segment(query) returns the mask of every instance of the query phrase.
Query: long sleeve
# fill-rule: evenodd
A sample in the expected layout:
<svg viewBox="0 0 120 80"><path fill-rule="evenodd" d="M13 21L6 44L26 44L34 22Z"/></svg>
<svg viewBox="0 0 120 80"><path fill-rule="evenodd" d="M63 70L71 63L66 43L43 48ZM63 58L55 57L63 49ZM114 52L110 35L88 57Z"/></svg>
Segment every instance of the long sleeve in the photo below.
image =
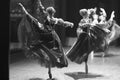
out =
<svg viewBox="0 0 120 80"><path fill-rule="evenodd" d="M20 3L19 4L21 7L23 11L24 12L26 17L29 22L36 21L34 22L38 22L38 20L36 19L28 13L24 6Z"/></svg>
<svg viewBox="0 0 120 80"><path fill-rule="evenodd" d="M73 27L75 25L71 22L65 21L63 19L59 18L57 19L55 20L57 20L57 24L60 25L65 26L63 27L68 27L69 26Z"/></svg>
<svg viewBox="0 0 120 80"><path fill-rule="evenodd" d="M39 21L28 13L26 9L22 6L22 8L25 13L25 15L24 15L29 23L31 24L29 25L35 28L33 29L38 32L41 32L39 30L43 28L42 24L40 23L39 22ZM33 25L34 26L32 26L32 25Z"/></svg>
<svg viewBox="0 0 120 80"><path fill-rule="evenodd" d="M34 18L34 17L29 14L26 14L26 17L29 22L34 22L32 23L38 24L38 20Z"/></svg>

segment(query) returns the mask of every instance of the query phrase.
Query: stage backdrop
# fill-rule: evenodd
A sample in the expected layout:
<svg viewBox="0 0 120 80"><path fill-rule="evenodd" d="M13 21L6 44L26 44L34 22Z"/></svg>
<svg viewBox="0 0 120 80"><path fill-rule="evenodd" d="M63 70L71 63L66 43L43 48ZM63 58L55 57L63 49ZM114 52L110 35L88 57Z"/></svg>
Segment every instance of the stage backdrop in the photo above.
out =
<svg viewBox="0 0 120 80"><path fill-rule="evenodd" d="M18 26L22 18L22 14L23 14L19 5L18 4L18 3L22 3L29 13L35 17L37 17L35 13L36 4L37 0L10 0L10 12L9 10L10 14L10 18L9 21L10 19L9 23L10 22L9 26L10 32L10 42L18 42L18 38L17 33ZM54 0L41 0L41 1L45 8L49 6L53 6L54 8L54 3L55 5Z"/></svg>

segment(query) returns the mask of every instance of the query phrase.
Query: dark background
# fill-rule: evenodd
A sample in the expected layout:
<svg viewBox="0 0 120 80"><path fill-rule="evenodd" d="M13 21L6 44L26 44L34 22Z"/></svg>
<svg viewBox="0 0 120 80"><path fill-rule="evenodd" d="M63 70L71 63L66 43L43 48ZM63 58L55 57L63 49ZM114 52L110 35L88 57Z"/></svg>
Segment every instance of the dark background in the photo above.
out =
<svg viewBox="0 0 120 80"><path fill-rule="evenodd" d="M56 31L60 37L60 38L62 42L62 44L65 44L66 42L66 38L71 37L76 37L76 29L79 22L82 17L79 14L79 10L84 8L89 9L87 8L92 8L97 7L99 11L100 6L106 10L107 15L107 19L111 18L110 17L111 12L114 10L115 12L115 18L116 22L120 25L120 17L119 12L120 14L119 0L41 0L42 4L46 7L45 8L49 6L55 6L53 7L57 10L56 11L55 17L61 18L67 21L73 22L75 26L73 27L75 28L71 28L67 27L69 28L59 27L61 26L56 27ZM34 8L35 4L37 0L11 0L10 3L10 42L18 42L17 34L17 30L19 23L20 22L22 13L19 11L20 9L17 4L19 2L21 2L33 16L35 16L34 11L35 13ZM120 41L120 38L116 40L119 45L120 43L117 41ZM12 11L15 10L14 12ZM16 14L18 15L15 15Z"/></svg>

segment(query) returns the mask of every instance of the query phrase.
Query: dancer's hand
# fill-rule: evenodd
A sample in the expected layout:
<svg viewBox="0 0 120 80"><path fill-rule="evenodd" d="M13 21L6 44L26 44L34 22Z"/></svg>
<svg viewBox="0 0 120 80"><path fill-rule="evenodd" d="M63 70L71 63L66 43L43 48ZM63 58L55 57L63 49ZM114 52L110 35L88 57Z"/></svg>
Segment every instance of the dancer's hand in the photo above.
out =
<svg viewBox="0 0 120 80"><path fill-rule="evenodd" d="M20 3L17 4L19 5L23 8L21 9L24 9L24 6Z"/></svg>
<svg viewBox="0 0 120 80"><path fill-rule="evenodd" d="M115 14L115 11L112 11L111 15L110 20L113 21L113 19L115 16L114 12Z"/></svg>
<svg viewBox="0 0 120 80"><path fill-rule="evenodd" d="M18 6L19 4L22 8L22 10L26 13L24 14L28 14L28 13L24 7L21 3L18 3Z"/></svg>
<svg viewBox="0 0 120 80"><path fill-rule="evenodd" d="M21 7L24 6L20 3L17 4L20 5Z"/></svg>
<svg viewBox="0 0 120 80"><path fill-rule="evenodd" d="M73 28L74 24L72 23L70 23L71 28Z"/></svg>

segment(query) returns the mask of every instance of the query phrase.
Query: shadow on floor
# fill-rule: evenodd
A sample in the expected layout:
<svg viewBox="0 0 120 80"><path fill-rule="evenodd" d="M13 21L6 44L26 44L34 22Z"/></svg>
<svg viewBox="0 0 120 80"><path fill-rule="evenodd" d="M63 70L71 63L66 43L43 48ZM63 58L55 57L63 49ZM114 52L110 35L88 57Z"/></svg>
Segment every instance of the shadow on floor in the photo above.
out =
<svg viewBox="0 0 120 80"><path fill-rule="evenodd" d="M75 80L86 78L91 78L104 77L101 75L89 73L87 74L83 72L73 72L71 73L65 73L65 75L67 75L71 77Z"/></svg>
<svg viewBox="0 0 120 80"><path fill-rule="evenodd" d="M46 80L42 78L30 78L32 79L28 79L31 80Z"/></svg>
<svg viewBox="0 0 120 80"><path fill-rule="evenodd" d="M32 78L28 80L59 80L57 78L49 79L37 78Z"/></svg>

